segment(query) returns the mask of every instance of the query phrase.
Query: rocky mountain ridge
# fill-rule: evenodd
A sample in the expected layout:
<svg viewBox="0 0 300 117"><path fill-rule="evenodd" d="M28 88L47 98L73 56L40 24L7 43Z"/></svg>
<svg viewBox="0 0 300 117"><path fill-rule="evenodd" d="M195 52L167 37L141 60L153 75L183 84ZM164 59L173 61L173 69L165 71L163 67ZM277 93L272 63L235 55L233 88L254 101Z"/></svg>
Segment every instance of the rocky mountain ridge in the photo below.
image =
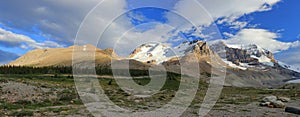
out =
<svg viewBox="0 0 300 117"><path fill-rule="evenodd" d="M144 49L136 48L143 51L136 51L131 55L132 59L143 62L146 64L161 64L165 66L169 71L178 72L181 70L180 65L182 62L193 63L196 59L199 64L201 74L202 73L207 73L212 74L212 66L226 66L226 85L230 86L249 87L259 87L279 85L284 83L284 80L291 78L300 76L298 71L293 69L288 69L293 67L283 64L275 59L274 55L269 51L256 45L229 45L221 41L214 42L210 44L206 42L200 41L196 41L188 42L184 42L181 44L172 48L164 45L161 51L155 47L159 47L159 43L155 46L148 46L148 49ZM165 61L160 61L157 63L156 59L152 57L164 58ZM146 60L144 60L136 56L137 55L141 56L145 55ZM171 55L166 53L172 53L172 56L163 56L166 55ZM142 48L148 44L146 44L140 47ZM158 55L155 53L165 53ZM224 71L220 70L219 73ZM200 72L198 71L192 71L195 72ZM196 58L192 56L196 56Z"/></svg>
<svg viewBox="0 0 300 117"><path fill-rule="evenodd" d="M284 64L276 60L273 54L269 51L265 49L253 44L249 45L230 45L226 44L222 41L216 41L211 44L207 44L209 43L202 41L196 40L191 42L184 42L175 47L171 47L163 44L155 43L144 44L137 48L130 54L129 58L146 63L157 64L162 64L171 60L171 61L177 58L182 58L189 54L193 54L200 58L206 58L214 56L216 57L220 57L229 67L236 68L244 70L254 68L259 68L263 69L269 67L273 67L280 66L288 69L293 67L292 66ZM292 70L298 72L297 70L291 69Z"/></svg>
<svg viewBox="0 0 300 117"><path fill-rule="evenodd" d="M134 59L138 61L145 62L143 63L161 64L175 58L180 58L192 53L198 57L199 58L205 56L210 56L211 53L214 53L210 48L207 42L200 41L198 40L194 40L196 41L188 42L184 42L181 44L175 47L171 47L167 45L158 43L152 43L144 44L134 50L129 56L130 59Z"/></svg>

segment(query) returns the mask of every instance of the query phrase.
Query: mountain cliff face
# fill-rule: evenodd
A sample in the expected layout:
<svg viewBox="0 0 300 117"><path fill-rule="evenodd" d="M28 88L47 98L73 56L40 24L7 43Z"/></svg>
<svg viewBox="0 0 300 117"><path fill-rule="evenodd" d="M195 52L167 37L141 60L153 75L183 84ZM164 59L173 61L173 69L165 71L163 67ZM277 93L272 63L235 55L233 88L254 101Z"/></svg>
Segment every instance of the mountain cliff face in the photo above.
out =
<svg viewBox="0 0 300 117"><path fill-rule="evenodd" d="M289 74L296 74L298 71L300 74L300 69L290 65L288 65L279 61L275 59L274 54L269 51L265 49L253 44L249 45L232 45L226 44L222 41L215 41L211 46L212 51L214 51L218 53L224 52L224 50L226 54L219 54L223 61L233 68L241 69L244 70L248 69L261 70L265 70L276 69L282 72Z"/></svg>
<svg viewBox="0 0 300 117"><path fill-rule="evenodd" d="M214 42L211 46L213 51L217 52L218 53L226 51L226 54L223 54L221 57L228 65L234 68L245 69L243 70L250 68L259 68L257 67L265 68L266 66L270 67L274 67L276 63L276 61L273 54L271 52L256 45L228 45L221 41L216 41L218 42Z"/></svg>

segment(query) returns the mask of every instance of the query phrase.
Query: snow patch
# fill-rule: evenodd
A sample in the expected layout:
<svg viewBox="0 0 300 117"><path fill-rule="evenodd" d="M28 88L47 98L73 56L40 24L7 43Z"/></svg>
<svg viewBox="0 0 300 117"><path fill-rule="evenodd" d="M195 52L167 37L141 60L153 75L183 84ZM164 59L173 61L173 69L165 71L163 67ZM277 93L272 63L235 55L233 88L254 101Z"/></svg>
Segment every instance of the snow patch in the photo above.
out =
<svg viewBox="0 0 300 117"><path fill-rule="evenodd" d="M300 79L296 79L298 80L293 80L286 82L289 83L300 83Z"/></svg>
<svg viewBox="0 0 300 117"><path fill-rule="evenodd" d="M198 41L194 41L192 42L185 42L173 48L170 47L166 45L158 43L152 43L144 44L141 46L140 47L141 51L139 52L130 59L134 59L142 62L154 61L157 63L155 64L160 64L171 59L175 57L182 57L186 55L187 53L191 53L194 49L194 48L198 43Z"/></svg>
<svg viewBox="0 0 300 117"><path fill-rule="evenodd" d="M139 52L131 58L142 62L154 61L157 63L155 64L160 64L165 61L167 61L176 56L176 55L172 50L171 48L166 45L153 43L148 43L150 44L145 44L140 47L141 51Z"/></svg>
<svg viewBox="0 0 300 117"><path fill-rule="evenodd" d="M278 60L278 64L283 67L289 69L293 71L298 72L300 73L300 68L299 68L295 66L289 65L283 62L279 61Z"/></svg>
<svg viewBox="0 0 300 117"><path fill-rule="evenodd" d="M247 68L245 67L239 66L235 64L230 61L228 61L224 59L222 59L227 65L233 68L237 68L243 70L247 70Z"/></svg>
<svg viewBox="0 0 300 117"><path fill-rule="evenodd" d="M175 47L174 48L175 53L179 56L181 56L179 57L185 56L186 53L191 53L192 52L194 48L192 48L198 44L196 43L189 42L185 42Z"/></svg>
<svg viewBox="0 0 300 117"><path fill-rule="evenodd" d="M254 56L256 55L251 55L252 58L254 58L258 59L260 63L265 64L263 65L272 66L273 68L274 64L271 59L264 55L263 55L260 57Z"/></svg>

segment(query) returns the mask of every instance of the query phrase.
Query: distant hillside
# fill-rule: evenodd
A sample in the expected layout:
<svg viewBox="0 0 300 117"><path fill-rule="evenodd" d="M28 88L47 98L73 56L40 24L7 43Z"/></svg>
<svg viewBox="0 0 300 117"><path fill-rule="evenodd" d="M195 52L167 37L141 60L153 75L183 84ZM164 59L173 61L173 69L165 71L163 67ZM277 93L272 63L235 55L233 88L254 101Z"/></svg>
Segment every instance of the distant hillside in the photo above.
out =
<svg viewBox="0 0 300 117"><path fill-rule="evenodd" d="M17 59L17 60L8 64L8 65L19 66L34 66L38 67L49 66L70 66L72 65L72 61L74 45L70 47L66 48L57 48L43 49L39 49L31 51ZM91 45L86 45L84 46L78 46L78 48L84 48L88 51L92 51L96 50L95 53L95 59L97 64L109 64L112 58L112 53L113 55L112 49L101 50ZM83 56L82 57L83 61L85 59L89 59Z"/></svg>

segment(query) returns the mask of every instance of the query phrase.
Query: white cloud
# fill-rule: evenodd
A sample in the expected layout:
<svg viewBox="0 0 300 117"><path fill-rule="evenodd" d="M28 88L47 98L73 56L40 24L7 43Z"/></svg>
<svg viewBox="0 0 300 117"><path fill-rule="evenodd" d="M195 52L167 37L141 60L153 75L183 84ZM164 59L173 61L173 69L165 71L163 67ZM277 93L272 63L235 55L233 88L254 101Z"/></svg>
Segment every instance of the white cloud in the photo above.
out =
<svg viewBox="0 0 300 117"><path fill-rule="evenodd" d="M37 42L29 37L21 34L17 34L10 31L8 31L4 29L0 28L0 46L13 47L27 48L41 48L58 47L63 47L57 43L50 41L46 41L42 43Z"/></svg>
<svg viewBox="0 0 300 117"><path fill-rule="evenodd" d="M213 20L211 16L210 18L210 14L208 14L202 6L195 0L179 0L174 7L174 12L175 13L171 12L166 16L168 19L170 24L176 26L180 26L185 23L188 23L184 20L178 20L177 16L175 15L179 15L195 25L199 25L197 26L204 25L208 25L213 22ZM180 24L181 25L176 25L176 24Z"/></svg>
<svg viewBox="0 0 300 117"><path fill-rule="evenodd" d="M90 10L98 3L103 0L76 0L78 1L70 0L37 0L39 1L33 0L22 1L14 0L10 0L8 1L3 1L0 5L0 15L1 19L0 22L3 22L8 27L15 29L26 31L29 33L36 33L29 30L32 26L35 26L44 33L43 36L54 41L65 44L70 44L72 43L77 31L80 24L83 19L88 12ZM109 11L105 13L114 13Z"/></svg>
<svg viewBox="0 0 300 117"><path fill-rule="evenodd" d="M233 34L227 32L223 32L223 35L230 38L234 36Z"/></svg>
<svg viewBox="0 0 300 117"><path fill-rule="evenodd" d="M247 21L238 21L237 19L246 14L249 14L255 12L260 12L270 10L272 9L272 6L281 1L279 0L248 0L250 1L242 0L222 0L224 1L216 0L179 0L175 5L172 12L166 13L166 17L169 25L174 26L180 31L187 33L191 32L193 30L192 26L195 25L200 27L192 34L196 36L201 35L209 35L210 33L214 33L214 36L210 37L204 37L207 41L217 39L221 37L221 33L219 32L219 28L214 24L215 20L217 24L225 24L233 29L239 30L245 28L246 26L250 26ZM209 26L209 28L201 28L201 27ZM203 31L207 29L211 32ZM256 25L251 26L256 28ZM194 24L190 24L190 22L193 23Z"/></svg>
<svg viewBox="0 0 300 117"><path fill-rule="evenodd" d="M226 39L226 43L231 44L239 44L241 45L254 44L258 45L274 53L278 52L292 48L297 47L300 45L300 43L299 41L291 42L282 42L275 39L281 37L277 34L264 29L243 29L234 36L227 40Z"/></svg>
<svg viewBox="0 0 300 117"><path fill-rule="evenodd" d="M131 29L126 32L123 33L122 36L108 40L104 40L106 41L115 42L113 43L112 43L114 48L118 54L125 56L129 54L137 47L141 45L149 42L153 42L164 43L169 39L164 36L169 36L167 35L172 29L173 31L173 27L168 26L170 25L155 23L147 23L149 24L140 25L137 27ZM137 31L136 32L135 28L139 28L152 26L154 25L155 27L149 30L143 32ZM106 44L108 43L110 42L106 42Z"/></svg>
<svg viewBox="0 0 300 117"><path fill-rule="evenodd" d="M300 47L296 47L298 48L294 48L283 52L280 52L276 54L275 53L275 57L280 61L286 63L290 65L296 66L296 67L300 68L300 56L299 51L300 53Z"/></svg>
<svg viewBox="0 0 300 117"><path fill-rule="evenodd" d="M233 19L239 18L241 16L245 14L247 14L259 11L259 12L263 11L267 11L272 9L272 6L281 1L282 0L198 0L207 10L211 15L213 18L217 19L223 17L230 17Z"/></svg>
<svg viewBox="0 0 300 117"><path fill-rule="evenodd" d="M34 25L44 33L44 35L53 41L65 44L72 44L80 24L87 13L96 5L103 0L79 0L75 2L72 0L28 0L22 3L16 0L10 0L0 5L0 16L1 18L15 23L16 28L26 28L34 26ZM99 38L100 33L105 30L107 30L103 36L103 40L100 40L100 47L104 49L105 48L112 47L122 35L123 33L127 32L127 37L130 43L129 46L134 45L133 42L142 41L145 37L149 40L158 41L156 40L163 39L159 42L165 41L170 36L175 36L173 35L167 35L171 28L166 25L177 26L177 33L180 31L189 31L192 25L190 24L186 25L187 22L173 13L167 13L166 18L170 21L166 24L156 24L156 27L150 30L143 32L138 32L133 30L129 32L126 31L134 26L130 22L130 18L123 16L119 17L113 24L111 20L115 18L115 15L124 13L129 6L126 0L104 0L103 4L106 4L102 7L96 8L94 13L90 14L90 18L86 20L86 26L81 27L82 34L79 38L83 40L87 43L95 44ZM281 0L251 0L247 1L243 0L197 0L208 12L202 9L192 0L181 0L179 1L173 0L177 2L174 6L174 11L180 14L197 25L209 25L216 19L224 17L229 20L225 22L231 22L238 28L242 28L247 24L243 22L233 22L237 18L243 15L258 11L263 11L270 10L273 5ZM56 46L57 43L49 41L33 45L36 47L46 46L45 44ZM145 18L140 15L130 14L138 19L142 20ZM192 35L204 36L199 29L196 34ZM155 1L159 4L165 4L159 1ZM124 50L128 51L132 48L127 46L128 50L124 49ZM160 5L170 7L174 5ZM22 40L29 44L28 40ZM21 44L23 48L27 46ZM107 25L111 28L106 29ZM38 42L30 42L34 44ZM144 2L139 2L143 5Z"/></svg>
<svg viewBox="0 0 300 117"><path fill-rule="evenodd" d="M99 40L99 46L104 49L107 48L111 48L116 43L117 39L121 37L123 33L127 32L127 30L131 29L133 26L130 21L131 19L127 17L125 13L127 4L125 0L106 0L101 3L101 6L96 7L87 17L82 23L83 23L82 27L79 30L78 36L77 39L79 45L86 44L92 44L96 45ZM99 37L102 36L101 38Z"/></svg>
<svg viewBox="0 0 300 117"><path fill-rule="evenodd" d="M137 20L138 22L142 22L147 20L147 18L140 12L129 12L128 15L128 17L132 18L132 20Z"/></svg>
<svg viewBox="0 0 300 117"><path fill-rule="evenodd" d="M279 0L197 0L200 4L195 3L196 0L181 0L175 5L174 10L179 13L184 14L185 17L191 21L196 23L196 25L207 25L213 22L210 18L211 16L215 21L219 18L224 18L224 22L233 22L238 18L245 14L247 14L255 12L260 12L264 11L271 10L273 5L281 1ZM242 22L235 22L242 27L242 26L246 24ZM176 22L176 20L169 16L170 22ZM223 22L218 22L221 23Z"/></svg>
<svg viewBox="0 0 300 117"><path fill-rule="evenodd" d="M237 29L237 30L245 28L246 26L251 26L251 25L248 24L248 21L241 21L237 20L238 17L236 16L234 17L223 17L219 19L216 20L216 23L220 25L225 25L232 29ZM248 20L250 20L249 18ZM253 26L252 24L252 28Z"/></svg>
<svg viewBox="0 0 300 117"><path fill-rule="evenodd" d="M151 22L140 24L142 25L134 26L131 22L131 17L141 21L146 20L151 20L138 13L129 12L129 14L123 14L127 12L126 7L127 5L126 0L107 0L102 3L103 6L95 8L84 22L84 24L81 28L77 39L81 40L83 41L78 41L80 45L88 43L91 44L96 44L97 40L99 43L98 47L103 49L108 48L114 48L117 54L126 56L132 52L136 47L148 42L164 42L168 40L168 37L164 37L174 28L167 24L163 24L158 22ZM100 40L99 37L102 32L105 32L100 36ZM147 29L145 30L139 30L137 29Z"/></svg>
<svg viewBox="0 0 300 117"><path fill-rule="evenodd" d="M235 21L230 24L232 26L229 28L238 29L242 29L248 25L248 22Z"/></svg>

